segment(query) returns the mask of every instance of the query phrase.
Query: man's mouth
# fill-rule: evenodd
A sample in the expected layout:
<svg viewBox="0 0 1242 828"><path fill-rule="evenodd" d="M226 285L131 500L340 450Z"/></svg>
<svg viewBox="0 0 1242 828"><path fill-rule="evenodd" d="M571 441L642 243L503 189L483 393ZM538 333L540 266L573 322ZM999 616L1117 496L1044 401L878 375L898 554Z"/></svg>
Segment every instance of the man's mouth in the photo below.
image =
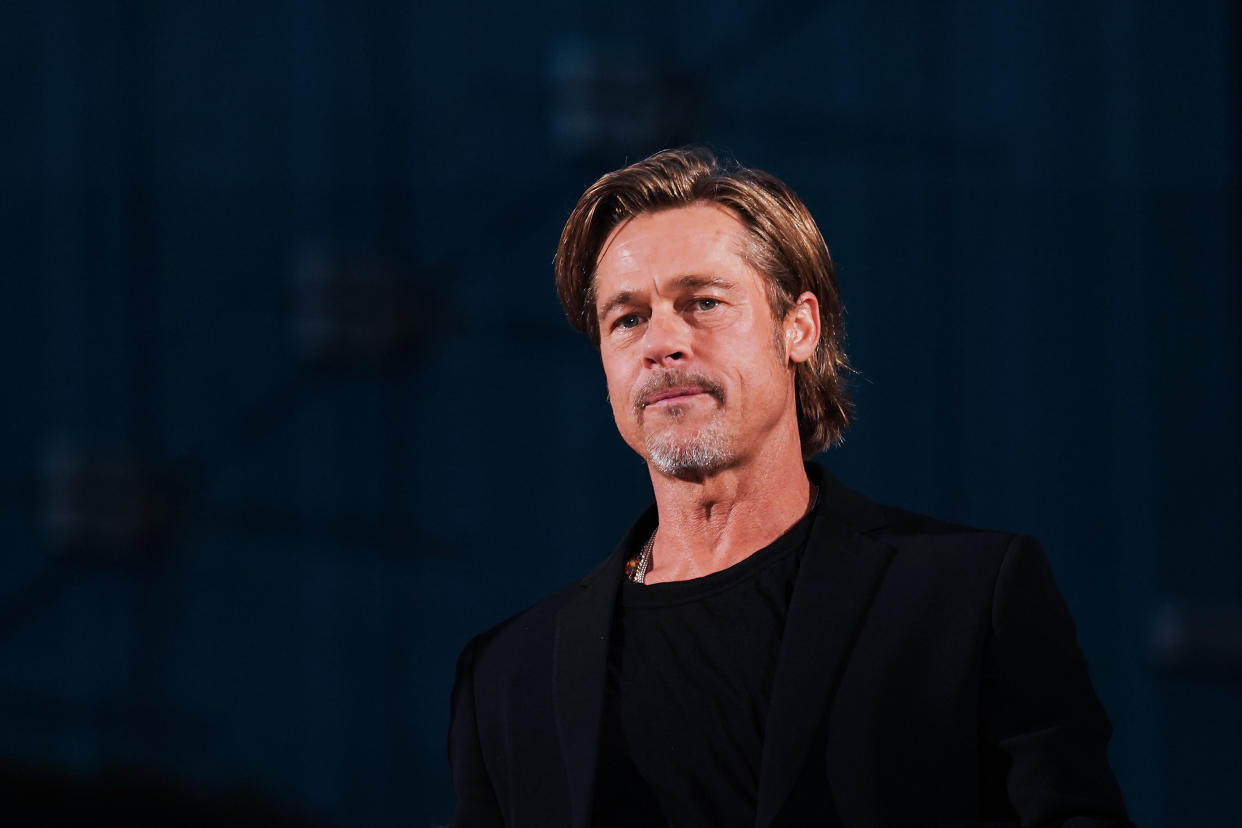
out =
<svg viewBox="0 0 1242 828"><path fill-rule="evenodd" d="M674 387L661 390L646 397L643 401L643 408L648 407L661 403L673 404L677 402L695 396L708 394L707 390L700 387Z"/></svg>
<svg viewBox="0 0 1242 828"><path fill-rule="evenodd" d="M649 377L635 392L633 407L640 419L643 411L652 406L672 409L676 404L707 396L716 401L718 405L723 406L725 395L723 387L709 376L695 371L677 371Z"/></svg>

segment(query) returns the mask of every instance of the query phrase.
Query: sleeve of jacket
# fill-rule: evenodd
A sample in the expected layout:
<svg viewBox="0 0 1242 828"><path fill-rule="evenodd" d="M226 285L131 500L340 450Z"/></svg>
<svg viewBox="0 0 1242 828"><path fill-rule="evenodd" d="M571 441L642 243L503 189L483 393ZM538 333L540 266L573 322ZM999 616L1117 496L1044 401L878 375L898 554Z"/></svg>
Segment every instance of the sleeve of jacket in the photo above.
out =
<svg viewBox="0 0 1242 828"><path fill-rule="evenodd" d="M455 683L451 698L448 752L456 805L451 825L455 828L479 828L504 825L499 804L486 767L478 730L474 686L474 663L478 642L477 638L464 648L458 660Z"/></svg>
<svg viewBox="0 0 1242 828"><path fill-rule="evenodd" d="M1030 537L1015 536L1008 546L995 583L982 689L982 727L984 740L999 748L1009 761L1006 783L1008 798L1022 826L1061 826L1068 828L1130 825L1119 788L1106 757L1111 725L1089 679L1086 663L1077 642L1073 622L1038 543Z"/></svg>

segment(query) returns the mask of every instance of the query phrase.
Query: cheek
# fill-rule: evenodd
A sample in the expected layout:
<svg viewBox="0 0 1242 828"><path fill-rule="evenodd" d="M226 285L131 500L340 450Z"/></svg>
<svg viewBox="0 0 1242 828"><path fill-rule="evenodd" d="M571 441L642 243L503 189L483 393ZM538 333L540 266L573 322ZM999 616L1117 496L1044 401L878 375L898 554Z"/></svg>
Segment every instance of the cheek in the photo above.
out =
<svg viewBox="0 0 1242 828"><path fill-rule="evenodd" d="M783 391L789 380L787 365L784 351L785 343L782 331L773 331L769 326L761 330L756 330L755 335L749 342L748 355L744 365L740 363L737 380L749 396L754 396L756 402L766 403L783 398Z"/></svg>
<svg viewBox="0 0 1242 828"><path fill-rule="evenodd" d="M624 376L616 369L611 369L605 363L605 378L609 401L612 410L618 417L629 409L630 384Z"/></svg>
<svg viewBox="0 0 1242 828"><path fill-rule="evenodd" d="M609 394L609 403L614 416L618 424L622 424L628 410L628 406L626 403L627 395L624 389L614 387L610 385L608 390Z"/></svg>

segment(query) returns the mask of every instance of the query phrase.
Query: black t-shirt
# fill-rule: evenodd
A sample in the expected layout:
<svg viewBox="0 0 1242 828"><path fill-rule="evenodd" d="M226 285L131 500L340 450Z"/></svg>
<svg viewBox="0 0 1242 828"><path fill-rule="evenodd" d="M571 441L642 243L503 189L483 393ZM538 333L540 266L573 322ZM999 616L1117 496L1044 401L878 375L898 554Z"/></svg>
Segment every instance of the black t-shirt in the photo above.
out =
<svg viewBox="0 0 1242 828"><path fill-rule="evenodd" d="M754 825L764 729L786 612L813 517L811 512L770 545L725 570L692 580L645 585L623 581L612 628L592 826L661 826L719 828Z"/></svg>

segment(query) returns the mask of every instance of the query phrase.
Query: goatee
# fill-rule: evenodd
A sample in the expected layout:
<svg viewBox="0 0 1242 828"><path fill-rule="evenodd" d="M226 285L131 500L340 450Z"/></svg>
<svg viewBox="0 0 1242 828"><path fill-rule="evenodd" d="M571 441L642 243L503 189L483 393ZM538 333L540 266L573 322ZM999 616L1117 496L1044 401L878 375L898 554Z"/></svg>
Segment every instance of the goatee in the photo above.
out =
<svg viewBox="0 0 1242 828"><path fill-rule="evenodd" d="M715 399L718 407L724 404L724 389L720 384L704 374L682 370L672 370L650 378L637 389L634 395L634 406L645 433L644 439L648 461L663 474L678 478L700 478L720 470L733 462L734 453L722 425L715 417L692 434L680 434L676 423L686 417L686 408L675 404L660 413L674 422L665 427L649 431L644 417L647 399L665 388L696 388Z"/></svg>

